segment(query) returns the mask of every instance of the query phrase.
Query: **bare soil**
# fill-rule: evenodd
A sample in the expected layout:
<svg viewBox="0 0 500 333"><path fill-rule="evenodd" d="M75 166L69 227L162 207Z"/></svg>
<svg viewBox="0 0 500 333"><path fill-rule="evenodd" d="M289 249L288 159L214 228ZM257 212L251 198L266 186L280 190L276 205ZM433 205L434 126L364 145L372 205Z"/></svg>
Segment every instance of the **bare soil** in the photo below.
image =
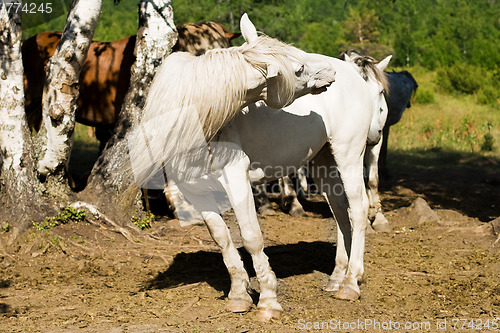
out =
<svg viewBox="0 0 500 333"><path fill-rule="evenodd" d="M0 332L284 332L305 331L374 332L378 326L362 326L369 323L401 332L455 332L464 322L456 319L468 319L463 331L473 328L485 332L500 331L500 309L500 244L490 225L482 221L497 213L498 185L487 181L475 196L472 207L466 205L468 194L454 193L455 199L448 196L442 202L437 195L440 176L414 179L399 175L390 186L383 186L382 196L387 218L393 227L392 233L368 233L365 260L366 281L361 285L362 298L355 302L337 300L322 289L334 267L335 245L335 226L325 202L318 196L305 203L308 217L294 218L282 213L260 219L271 264L279 280L279 299L284 309L281 318L265 323L257 322L255 306L249 313L235 314L225 310L229 279L220 254L203 224L181 228L177 220L164 218L154 224L151 229L133 234L136 242L131 242L118 233L85 222L64 224L47 231L31 231L18 237L16 243L6 246L11 233L1 233L0 264ZM409 205L426 190L433 195L425 197L440 217L440 223L420 223ZM235 242L242 247L234 217L230 212L225 214ZM241 253L252 276L251 286L258 295L258 289L249 257L242 248ZM447 200L463 205L453 206Z"/></svg>

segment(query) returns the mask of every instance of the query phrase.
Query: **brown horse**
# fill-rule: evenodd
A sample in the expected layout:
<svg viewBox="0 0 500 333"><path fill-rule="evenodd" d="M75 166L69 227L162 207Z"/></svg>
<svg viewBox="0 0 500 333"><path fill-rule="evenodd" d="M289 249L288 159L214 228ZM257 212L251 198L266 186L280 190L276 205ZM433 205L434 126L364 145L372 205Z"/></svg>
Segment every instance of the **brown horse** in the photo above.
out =
<svg viewBox="0 0 500 333"><path fill-rule="evenodd" d="M103 147L115 125L130 83L130 69L135 60L134 51L136 36L130 36L117 41L109 42L92 42L85 62L80 75L80 92L76 117L77 122L90 126L96 127L96 134ZM23 62L25 73L24 79L26 100L26 111L30 128L39 130L41 123L41 103L43 87L46 75L46 69L49 59L54 53L61 38L61 32L50 31L38 34L24 41L22 47ZM241 34L228 31L223 25L213 22L205 22L198 24L190 24L178 29L179 37L172 51L184 51L199 55L209 49L230 47L232 39L236 38Z"/></svg>

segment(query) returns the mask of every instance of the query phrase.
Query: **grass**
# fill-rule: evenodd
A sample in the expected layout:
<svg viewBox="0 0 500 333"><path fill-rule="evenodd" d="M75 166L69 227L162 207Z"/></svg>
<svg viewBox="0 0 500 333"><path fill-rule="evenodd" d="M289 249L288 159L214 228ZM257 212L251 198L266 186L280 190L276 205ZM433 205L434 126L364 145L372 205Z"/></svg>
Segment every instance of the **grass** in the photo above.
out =
<svg viewBox="0 0 500 333"><path fill-rule="evenodd" d="M40 231L43 230L50 229L59 225L60 224L64 224L70 221L79 222L83 221L85 218L85 210L81 209L77 211L75 208L68 206L61 211L55 216L46 217L44 221L40 222L33 222L33 228Z"/></svg>
<svg viewBox="0 0 500 333"><path fill-rule="evenodd" d="M417 95L412 102L412 107L404 112L403 117L399 123L391 127L388 147L392 150L402 150L406 151L417 150L442 150L469 153L478 153L484 156L499 158L500 132L500 119L499 102L495 105L482 105L478 103L477 96L460 94L452 95L443 92L436 83L438 79L436 72L429 72L419 68L408 69L419 83Z"/></svg>

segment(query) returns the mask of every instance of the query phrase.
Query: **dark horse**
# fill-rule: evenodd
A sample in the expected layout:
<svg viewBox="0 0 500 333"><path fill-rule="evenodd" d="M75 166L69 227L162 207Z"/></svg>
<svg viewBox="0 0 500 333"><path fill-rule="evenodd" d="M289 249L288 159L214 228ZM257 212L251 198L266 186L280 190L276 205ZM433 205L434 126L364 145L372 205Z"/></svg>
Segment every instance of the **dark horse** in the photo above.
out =
<svg viewBox="0 0 500 333"><path fill-rule="evenodd" d="M76 114L76 121L86 125L96 127L96 135L101 144L100 148L103 149L115 126L125 96L129 88L130 80L130 69L135 60L134 51L136 36L130 36L117 41L109 42L92 42L80 75L80 94L78 100L78 108ZM41 104L43 87L46 75L46 67L49 59L54 53L61 38L61 32L50 31L38 34L24 41L22 47L23 62L25 73L24 79L27 117L30 128L38 131L41 124ZM223 25L213 22L204 22L199 24L189 24L178 29L179 38L172 51L184 51L199 55L210 49L231 47L231 39L237 38L240 34L228 31Z"/></svg>
<svg viewBox="0 0 500 333"><path fill-rule="evenodd" d="M389 93L385 95L388 108L388 116L383 131L383 141L379 158L379 163L380 173L383 175L387 175L387 166L386 162L387 154L387 145L390 127L395 124L400 120L405 109L411 107L410 100L414 92L416 92L418 85L413 76L407 71L396 72L386 72L389 83Z"/></svg>

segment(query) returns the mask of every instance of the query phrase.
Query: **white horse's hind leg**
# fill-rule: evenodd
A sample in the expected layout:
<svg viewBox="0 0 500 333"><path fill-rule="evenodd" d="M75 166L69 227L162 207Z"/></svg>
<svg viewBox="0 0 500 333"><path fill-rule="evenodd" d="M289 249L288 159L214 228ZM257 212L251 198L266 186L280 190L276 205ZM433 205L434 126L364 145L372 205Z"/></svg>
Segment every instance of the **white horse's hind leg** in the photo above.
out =
<svg viewBox="0 0 500 333"><path fill-rule="evenodd" d="M231 282L231 286L228 298L229 301L227 307L231 312L244 312L249 311L253 303L247 291L249 286L249 278L237 249L232 240L227 226L218 212L216 200L211 192L200 194L187 191L183 191L184 194L200 212L213 239L221 250L224 262L230 276Z"/></svg>
<svg viewBox="0 0 500 333"><path fill-rule="evenodd" d="M382 137L381 140L376 145L372 146L368 145L365 152L364 161L365 172L367 173L365 183L367 188L367 192L369 203L369 211L368 215L369 219L372 223L371 225L375 231L382 232L388 232L392 229L382 212L381 203L378 191L379 179L378 160L383 139Z"/></svg>
<svg viewBox="0 0 500 333"><path fill-rule="evenodd" d="M260 295L258 305L260 318L265 320L275 317L279 317L282 311L282 307L277 300L277 279L268 262L268 258L264 252L264 244L261 230L258 221L255 209L253 197L248 175L249 160L246 157L233 164L229 165L224 168L223 176L220 179L227 192L237 218L244 246L251 256L256 274L260 287Z"/></svg>
<svg viewBox="0 0 500 333"><path fill-rule="evenodd" d="M166 199L169 204L173 209L174 216L181 221L183 221L190 224L195 223L202 222L203 219L199 212L191 205L185 199L183 194L176 185L173 181L169 181L165 188L164 192Z"/></svg>
<svg viewBox="0 0 500 333"><path fill-rule="evenodd" d="M295 190L291 180L289 176L286 176L279 179L280 189L281 202L282 210L284 210L287 205L287 202L290 202L289 214L294 217L305 216L306 214L302 206L299 201Z"/></svg>
<svg viewBox="0 0 500 333"><path fill-rule="evenodd" d="M328 146L325 146L322 150L314 159L314 166L315 170L311 170L317 186L326 195L338 226L338 233L337 252L335 262L335 268L329 280L326 290L336 291L335 298L354 300L359 298L360 292L358 284L362 279L364 271L363 261L365 237L365 233L367 225L367 217L368 201L363 184L362 162L361 157L352 157L344 156L338 159L337 166L341 179L337 177L325 176L325 172L329 175L333 172L336 164Z"/></svg>

